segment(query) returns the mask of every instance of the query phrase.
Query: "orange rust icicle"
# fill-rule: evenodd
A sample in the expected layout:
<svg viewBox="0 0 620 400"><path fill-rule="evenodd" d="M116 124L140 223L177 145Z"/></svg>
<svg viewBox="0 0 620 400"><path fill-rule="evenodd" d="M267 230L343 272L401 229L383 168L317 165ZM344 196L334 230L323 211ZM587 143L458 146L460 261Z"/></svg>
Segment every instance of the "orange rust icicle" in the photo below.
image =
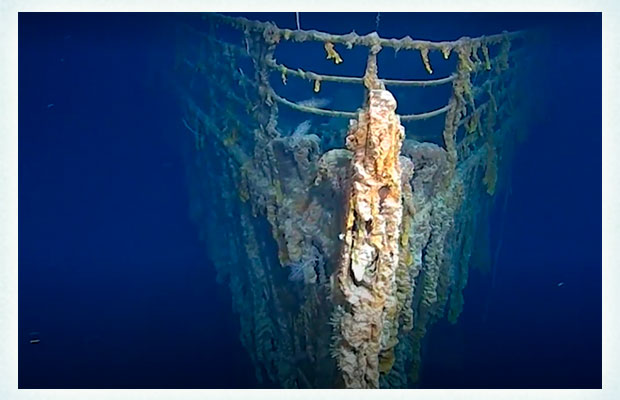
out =
<svg viewBox="0 0 620 400"><path fill-rule="evenodd" d="M384 321L393 317L397 308L395 274L398 264L400 225L402 216L401 193L401 175L399 155L404 134L399 118L395 113L396 102L390 91L378 89L369 90L367 108L359 113L358 120L351 121L346 146L353 152L350 193L344 237L344 245L339 274L339 286L348 304L347 311L341 320L342 339L339 349L338 360L346 387L370 388L379 386L379 354L389 332L384 332Z"/></svg>

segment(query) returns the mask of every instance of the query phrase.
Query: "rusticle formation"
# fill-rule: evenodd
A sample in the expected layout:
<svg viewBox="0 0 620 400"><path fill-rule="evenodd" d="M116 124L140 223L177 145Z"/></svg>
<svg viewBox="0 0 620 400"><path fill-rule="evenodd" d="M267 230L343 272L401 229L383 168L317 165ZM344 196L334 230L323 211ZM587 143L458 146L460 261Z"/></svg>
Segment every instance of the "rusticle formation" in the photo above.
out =
<svg viewBox="0 0 620 400"><path fill-rule="evenodd" d="M182 123L193 139L187 152L191 210L221 283L228 283L241 324L240 337L255 366L257 378L283 387L316 388L345 387L351 388L412 387L421 368L421 346L430 323L445 316L455 323L461 311L470 266L488 268L488 215L496 194L506 189L515 141L523 135L523 101L517 86L522 59L523 31L443 42L380 38L376 33L336 35L314 31L281 29L272 24L206 13L199 21L185 21L178 26L177 87L183 106ZM339 66L347 63L347 52L355 46L367 49L365 72L362 77L330 75L290 68L276 61L275 49L286 41L290 45L320 42L325 60ZM436 73L435 58L454 61L454 72L444 78L415 80L379 79L378 54L385 48L419 53L425 73ZM363 93L358 111L339 111L326 108L327 101L293 101L277 93L276 85L288 85L293 79L310 81L310 95L320 92L325 84L361 86ZM445 106L421 113L399 115L392 87L415 88L450 87ZM287 113L305 115L299 125Z"/></svg>

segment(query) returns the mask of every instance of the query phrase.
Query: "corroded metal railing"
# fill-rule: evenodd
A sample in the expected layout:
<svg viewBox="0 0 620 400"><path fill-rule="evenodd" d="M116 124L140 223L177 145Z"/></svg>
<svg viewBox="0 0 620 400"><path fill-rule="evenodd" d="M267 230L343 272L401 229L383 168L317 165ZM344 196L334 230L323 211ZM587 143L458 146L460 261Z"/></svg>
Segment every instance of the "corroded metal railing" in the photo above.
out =
<svg viewBox="0 0 620 400"><path fill-rule="evenodd" d="M445 315L455 322L463 306L463 292L472 258L489 243L476 235L483 227L501 177L507 175L515 136L511 124L504 124L524 109L515 89L523 53L514 49L528 42L524 31L443 42L380 38L376 33L335 35L324 32L282 29L271 23L207 13L198 23L179 28L178 87L184 106L183 125L193 136L196 150L189 170L192 195L192 214L202 231L220 279L229 283L235 309L241 316L241 338L255 365L258 376L284 387L406 387L414 382L420 367L420 348L429 323ZM284 42L322 42L326 59L339 65L343 60L336 46L365 47L368 51L364 76L337 76L289 68L274 57L277 46ZM317 93L322 82L365 87L364 106L356 112L334 110L287 99L273 86L273 78L309 80ZM444 59L457 58L454 72L437 79L398 80L379 78L378 53L384 48L418 52L426 73L434 73L429 54L440 52ZM446 105L417 114L398 115L391 87L427 89L448 84L451 89ZM311 119L290 135L282 127L287 125L279 106L304 114L351 120L348 128L337 125L312 126ZM441 145L409 139L404 125L443 117ZM342 137L340 144L326 146L327 139Z"/></svg>

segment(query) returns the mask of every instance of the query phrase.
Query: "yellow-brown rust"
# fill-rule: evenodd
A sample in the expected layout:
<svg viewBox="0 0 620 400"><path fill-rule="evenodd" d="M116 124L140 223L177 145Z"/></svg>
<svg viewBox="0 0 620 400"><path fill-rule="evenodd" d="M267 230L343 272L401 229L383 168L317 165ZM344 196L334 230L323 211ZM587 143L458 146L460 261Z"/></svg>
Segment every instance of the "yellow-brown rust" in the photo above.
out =
<svg viewBox="0 0 620 400"><path fill-rule="evenodd" d="M341 320L342 341L338 350L338 362L347 387L376 388L379 384L379 355L386 346L393 347L392 343L385 343L392 335L384 329L384 323L392 320L397 311L395 272L398 266L400 226L402 215L401 190L401 175L399 155L404 134L404 129L395 113L396 101L389 91L378 89L369 90L367 108L360 112L357 121L352 121L347 139L347 147L354 153L351 165L350 194L345 226L343 251L339 272L339 286L348 304L347 311Z"/></svg>

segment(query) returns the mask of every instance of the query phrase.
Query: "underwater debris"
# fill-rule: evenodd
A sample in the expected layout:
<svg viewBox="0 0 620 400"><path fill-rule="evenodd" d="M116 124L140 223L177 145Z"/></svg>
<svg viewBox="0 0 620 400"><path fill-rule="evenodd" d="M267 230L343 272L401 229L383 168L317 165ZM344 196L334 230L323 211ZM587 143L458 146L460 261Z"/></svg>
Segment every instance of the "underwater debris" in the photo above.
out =
<svg viewBox="0 0 620 400"><path fill-rule="evenodd" d="M487 161L485 173L483 181L487 188L487 193L492 196L495 192L495 188L496 186L498 173L497 170L497 156L495 147L489 144L487 152Z"/></svg>
<svg viewBox="0 0 620 400"><path fill-rule="evenodd" d="M286 74L287 72L286 68L282 68L281 73L281 78L283 85L286 85L287 83L287 78Z"/></svg>
<svg viewBox="0 0 620 400"><path fill-rule="evenodd" d="M429 52L429 48L424 48L420 49L420 54L425 68L428 73L431 74L433 73L428 56Z"/></svg>
<svg viewBox="0 0 620 400"><path fill-rule="evenodd" d="M395 112L396 102L390 91L380 90L369 90L368 109L360 112L357 122L352 120L346 146L353 152L351 168L351 191L346 217L344 247L338 273L339 286L350 308L343 318L341 333L343 337L338 361L346 386L353 388L379 387L379 362L385 313L392 316L396 303L394 274L398 265L398 243L402 211L399 155L404 131Z"/></svg>
<svg viewBox="0 0 620 400"><path fill-rule="evenodd" d="M326 58L329 60L333 60L334 64L339 64L343 62L342 58L341 57L336 51L332 42L325 42L324 46L326 53Z"/></svg>
<svg viewBox="0 0 620 400"><path fill-rule="evenodd" d="M450 56L452 48L450 46L446 45L445 45L440 48L440 49L445 60L447 60Z"/></svg>
<svg viewBox="0 0 620 400"><path fill-rule="evenodd" d="M320 91L321 83L320 79L316 79L314 82L313 92L318 93Z"/></svg>
<svg viewBox="0 0 620 400"><path fill-rule="evenodd" d="M482 45L481 47L482 49L484 60L485 70L490 71L491 69L491 65L489 55L489 50L487 46L486 45Z"/></svg>
<svg viewBox="0 0 620 400"><path fill-rule="evenodd" d="M186 109L181 122L192 134L197 152L188 152L191 211L217 271L218 282L229 284L235 312L240 315L240 338L255 368L257 379L284 387L413 387L420 372L424 339L430 326L441 317L455 323L462 310L470 265L477 260L478 243L472 240L488 221L488 211L507 172L507 152L513 148L510 130L502 130L507 103L511 114L521 113L520 100L508 82L517 82L514 42L524 39L519 32L441 42L381 38L377 33L334 35L324 32L282 29L272 24L210 13L202 22L210 33L197 36L195 29L178 41L182 60L179 87ZM357 46L368 51L364 77L329 76L289 69L275 61L276 49L283 39L292 43L311 41L323 42L328 61L343 62L334 45ZM433 72L428 53L440 50L444 59L457 52L456 69L445 78L423 80L378 79L378 54L385 46L404 51L419 51L427 73ZM294 103L280 96L271 83L280 79L286 84L288 75L314 83L313 91L319 91L322 82L357 85L368 97L351 99L357 112L329 110L332 99L315 97ZM396 114L396 99L385 86L411 87L452 86L449 104L425 113L400 116ZM218 23L239 31L241 38L237 44L215 34ZM195 40L221 56L208 61L196 51ZM443 129L422 129L415 121L436 118ZM284 107L309 116L291 120ZM407 122L408 140L401 123Z"/></svg>

